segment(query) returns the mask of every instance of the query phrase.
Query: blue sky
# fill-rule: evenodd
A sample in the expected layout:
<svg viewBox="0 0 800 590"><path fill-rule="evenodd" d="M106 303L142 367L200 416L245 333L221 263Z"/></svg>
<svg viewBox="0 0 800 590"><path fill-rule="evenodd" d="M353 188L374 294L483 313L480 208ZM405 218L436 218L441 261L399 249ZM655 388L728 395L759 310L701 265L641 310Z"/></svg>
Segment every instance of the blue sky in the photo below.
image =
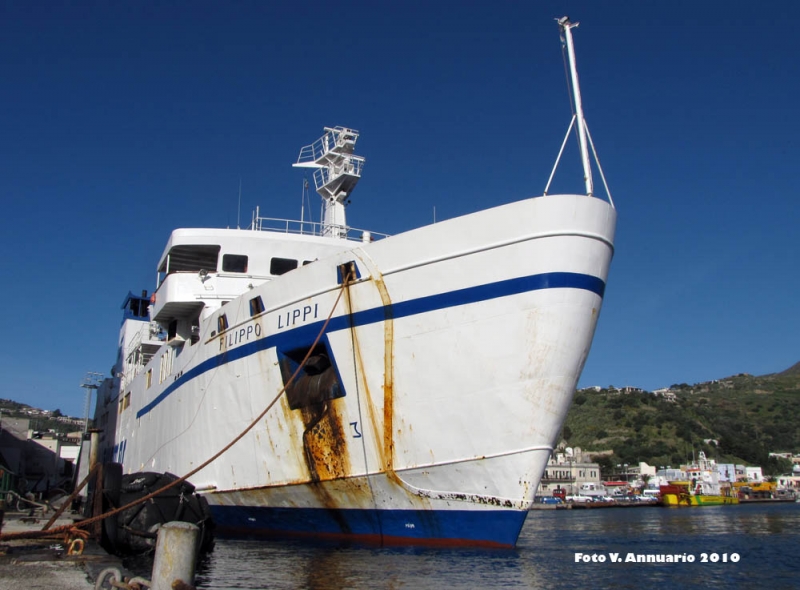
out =
<svg viewBox="0 0 800 590"><path fill-rule="evenodd" d="M580 384L657 388L680 382L694 383L742 372L763 374L780 371L800 360L797 177L800 73L800 2L575 1L343 2L3 2L0 6L0 240L7 307L0 351L0 396L78 416L83 414L82 378L88 370L107 374L113 363L124 295L154 287L156 262L173 227L235 227L241 178L241 224L246 225L256 204L266 216L299 218L302 171L290 168L301 147L321 136L323 126L345 125L362 131L357 150L368 162L347 216L353 226L394 233L446 218L542 193L571 116L556 18L566 14L580 23L575 38L586 116L619 213L616 252L594 345ZM583 192L576 148L572 140L551 192Z"/></svg>

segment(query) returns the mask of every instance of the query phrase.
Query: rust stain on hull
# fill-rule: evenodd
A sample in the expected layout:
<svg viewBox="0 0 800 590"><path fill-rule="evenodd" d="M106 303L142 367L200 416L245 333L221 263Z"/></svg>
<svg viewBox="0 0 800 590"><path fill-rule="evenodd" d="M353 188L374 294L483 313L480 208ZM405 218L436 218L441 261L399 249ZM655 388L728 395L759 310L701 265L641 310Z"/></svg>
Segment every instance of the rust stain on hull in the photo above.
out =
<svg viewBox="0 0 800 590"><path fill-rule="evenodd" d="M394 450L393 437L393 385L394 357L393 353L394 331L392 304L388 291L382 277L375 278L375 284L380 294L385 313L384 326L384 392L383 409L384 457L387 476L397 481L393 463Z"/></svg>
<svg viewBox="0 0 800 590"><path fill-rule="evenodd" d="M332 519L336 522L343 533L351 533L349 525L337 509L341 502L341 498L336 498L329 493L322 482L345 479L351 471L345 436L340 413L335 410L336 401L331 401L304 408L300 412L306 428L302 437L305 460L310 476L310 489L317 498L321 506L328 508Z"/></svg>
<svg viewBox="0 0 800 590"><path fill-rule="evenodd" d="M291 396L287 390L285 410L289 416L302 420L302 437L303 459L308 470L310 489L321 505L330 509L332 518L339 521L338 509L344 499L337 494L332 495L328 487L335 482L346 486L349 501L359 504L372 495L371 486L355 485L348 484L354 473L348 446L350 435L350 421L345 413L345 398L322 400L310 394L305 400L306 405L292 409ZM383 326L383 363L384 367L383 384L383 409L377 411L375 400L371 394L365 374L364 352L358 340L358 333L354 326L350 326L355 376L359 396L363 395L368 407L369 419L378 442L376 447L381 465L377 467L394 483L404 488L399 476L395 473L393 464L394 444L393 432L394 418L393 395L394 351L394 327L392 313L392 301L382 276L374 268L370 268L370 280L376 288L385 311ZM357 306L355 302L357 287L345 280L343 296L347 314L352 316ZM343 520L339 523L345 531L348 524ZM365 475L372 470L364 463ZM282 367L285 382L287 367ZM342 276L348 269L342 268ZM361 496L361 502L355 500Z"/></svg>
<svg viewBox="0 0 800 590"><path fill-rule="evenodd" d="M325 402L301 409L301 414L306 428L303 434L303 446L307 465L312 481L317 482L346 477L351 473L345 433L340 414L333 409L334 402Z"/></svg>
<svg viewBox="0 0 800 590"><path fill-rule="evenodd" d="M393 438L393 383L394 361L393 347L394 339L394 327L392 313L392 301L382 276L372 263L362 259L370 271L370 280L378 292L384 311L383 334L384 346L383 352L384 362L383 389L383 411L382 416L378 416L374 410L373 398L368 389L366 379L362 381L368 404L370 418L373 426L373 430L382 440L382 445L377 448L382 462L382 470L396 483L400 483L394 471L393 462L394 449ZM355 329L351 327L353 343L356 378L364 374L364 364ZM348 313L352 314L355 310L349 283L345 292Z"/></svg>

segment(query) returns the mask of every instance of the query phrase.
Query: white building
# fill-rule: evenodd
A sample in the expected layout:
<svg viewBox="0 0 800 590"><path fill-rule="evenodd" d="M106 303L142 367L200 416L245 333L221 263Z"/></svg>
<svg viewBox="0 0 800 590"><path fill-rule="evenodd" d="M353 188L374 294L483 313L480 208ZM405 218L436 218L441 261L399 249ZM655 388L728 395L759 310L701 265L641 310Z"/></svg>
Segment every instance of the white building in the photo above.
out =
<svg viewBox="0 0 800 590"><path fill-rule="evenodd" d="M565 490L566 495L578 495L585 484L595 484L595 488L601 485L599 464L591 461L591 456L583 453L579 447L573 449L569 447L554 453L551 457L539 485L536 495L551 496L554 490L561 489Z"/></svg>
<svg viewBox="0 0 800 590"><path fill-rule="evenodd" d="M717 464L717 468L719 476L719 481L722 482L732 483L737 481L737 472L735 464L723 464L719 463L721 464Z"/></svg>
<svg viewBox="0 0 800 590"><path fill-rule="evenodd" d="M745 466L745 475L748 481L755 482L760 482L764 481L762 470L761 466Z"/></svg>

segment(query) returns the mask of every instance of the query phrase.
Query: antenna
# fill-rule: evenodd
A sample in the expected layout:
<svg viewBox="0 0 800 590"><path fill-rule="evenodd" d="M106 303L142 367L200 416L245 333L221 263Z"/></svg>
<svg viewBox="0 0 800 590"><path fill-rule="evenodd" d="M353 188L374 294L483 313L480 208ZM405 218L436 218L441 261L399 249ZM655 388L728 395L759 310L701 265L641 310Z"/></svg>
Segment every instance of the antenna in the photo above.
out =
<svg viewBox="0 0 800 590"><path fill-rule="evenodd" d="M300 229L300 233L303 234L304 232L304 208L306 196L307 191L309 186L308 179L304 177L303 182L303 187L301 193L301 208Z"/></svg>

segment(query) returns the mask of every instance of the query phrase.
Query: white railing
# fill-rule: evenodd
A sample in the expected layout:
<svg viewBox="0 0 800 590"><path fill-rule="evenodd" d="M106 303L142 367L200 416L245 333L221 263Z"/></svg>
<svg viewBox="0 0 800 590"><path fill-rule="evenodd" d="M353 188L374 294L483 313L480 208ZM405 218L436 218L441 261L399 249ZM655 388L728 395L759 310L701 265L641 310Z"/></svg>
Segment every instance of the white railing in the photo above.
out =
<svg viewBox="0 0 800 590"><path fill-rule="evenodd" d="M365 161L365 158L353 155L346 156L339 162L334 162L331 166L315 169L314 174L315 187L318 192L330 182L345 174L360 178Z"/></svg>
<svg viewBox="0 0 800 590"><path fill-rule="evenodd" d="M341 127L335 128L325 128L327 133L310 145L303 147L297 161L298 164L317 162L321 158L338 147L340 151L352 151L352 147L355 143L358 136L358 132L354 130Z"/></svg>
<svg viewBox="0 0 800 590"><path fill-rule="evenodd" d="M325 225L319 222L303 221L276 218L262 217L254 215L250 228L251 230L280 232L282 233L321 236L325 235ZM389 237L389 234L374 232L357 228L347 227L345 229L348 239L363 240L364 236L371 237L370 241Z"/></svg>

